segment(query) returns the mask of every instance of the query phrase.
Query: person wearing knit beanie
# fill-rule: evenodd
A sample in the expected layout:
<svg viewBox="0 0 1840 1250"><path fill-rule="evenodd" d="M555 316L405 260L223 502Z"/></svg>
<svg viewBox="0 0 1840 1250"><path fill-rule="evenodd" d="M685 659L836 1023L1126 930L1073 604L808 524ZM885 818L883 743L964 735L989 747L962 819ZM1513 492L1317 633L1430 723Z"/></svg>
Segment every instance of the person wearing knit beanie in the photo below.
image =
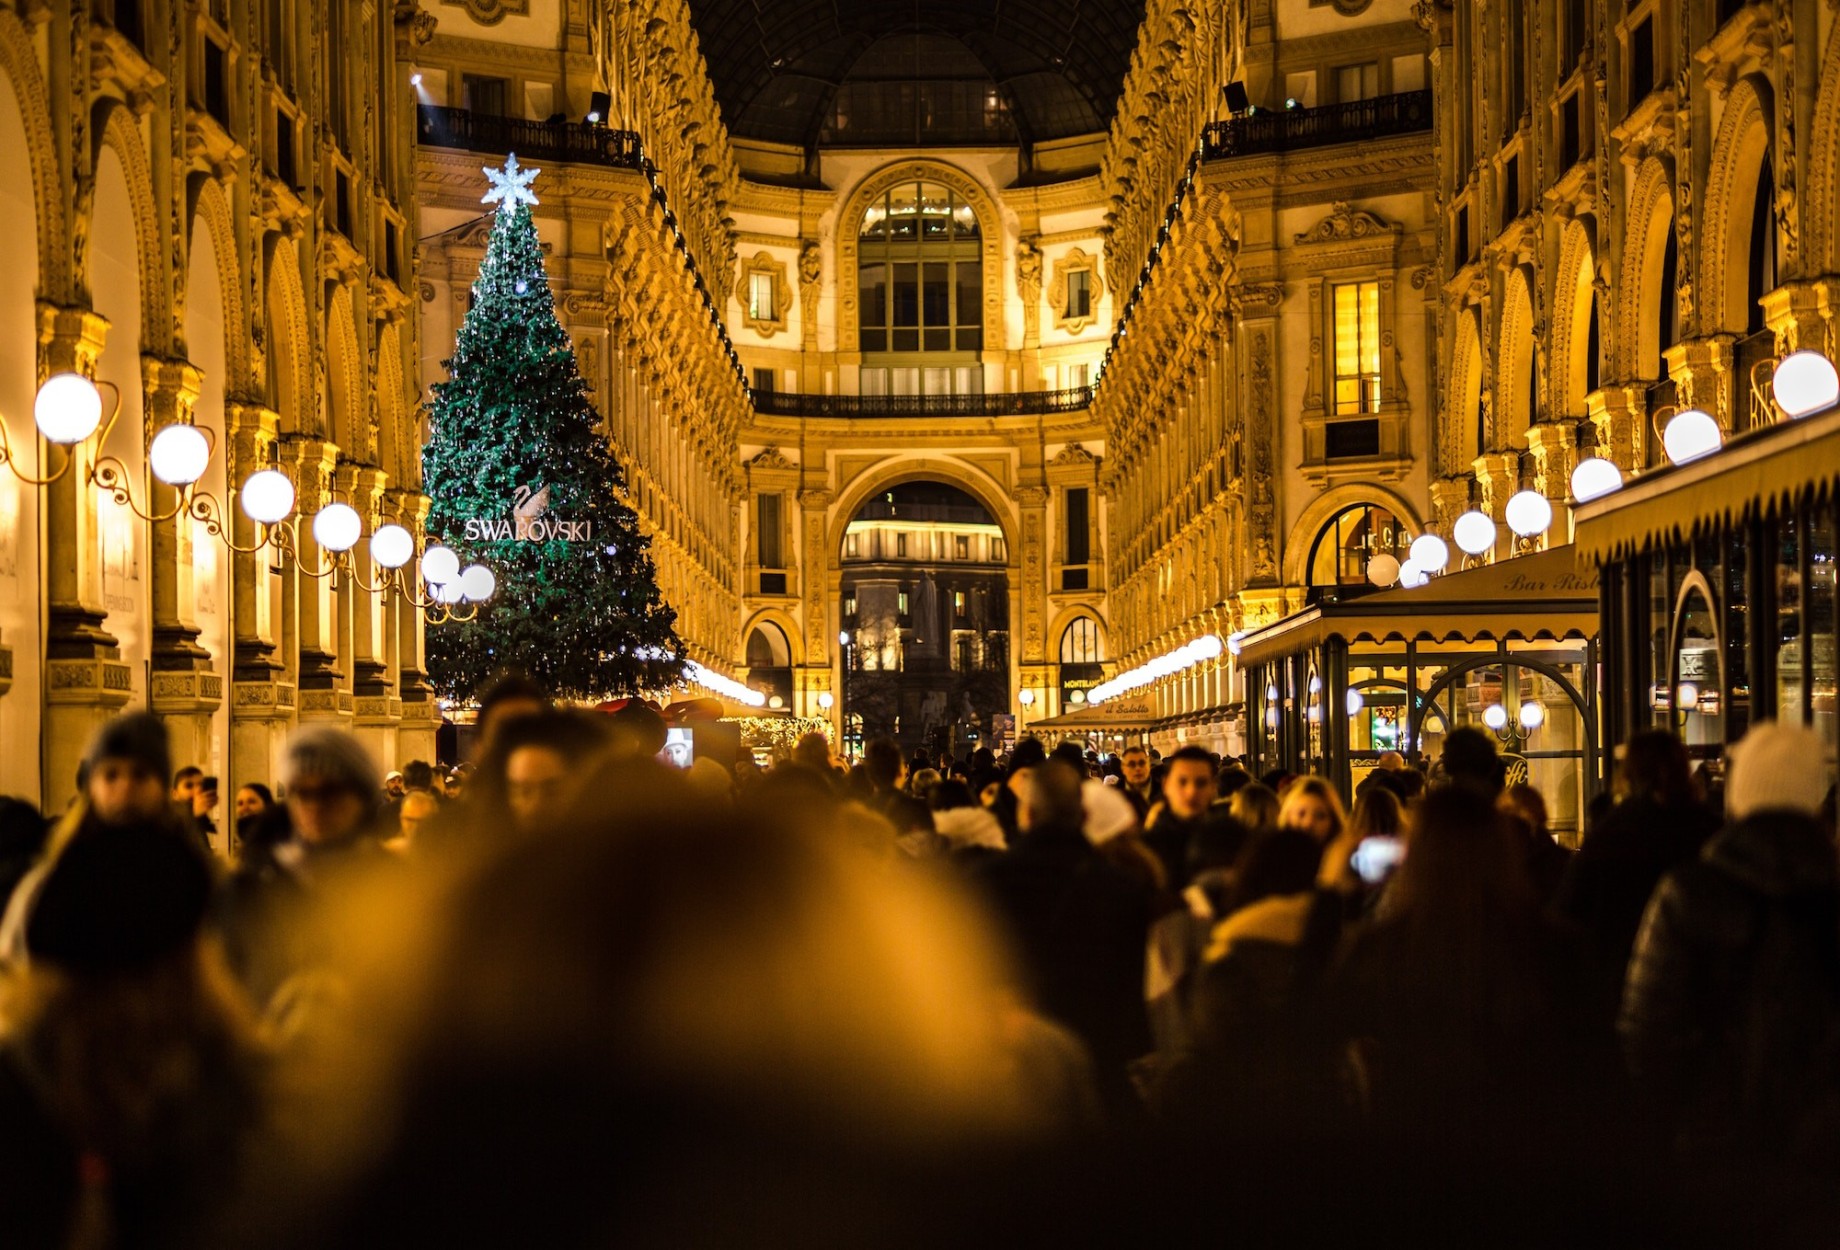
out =
<svg viewBox="0 0 1840 1250"><path fill-rule="evenodd" d="M1725 792L1727 817L1736 822L1762 811L1791 811L1811 816L1818 814L1830 785L1822 740L1814 731L1800 724L1766 721L1753 725L1743 739L1731 748Z"/></svg>
<svg viewBox="0 0 1840 1250"><path fill-rule="evenodd" d="M157 826L138 827L86 822L52 863L25 924L25 947L29 956L81 975L100 976L136 972L188 948L199 934L209 903L214 881L200 848L176 830Z"/></svg>
<svg viewBox="0 0 1840 1250"><path fill-rule="evenodd" d="M163 818L167 808L167 791L172 768L168 736L164 724L149 712L134 712L108 721L97 732L84 756L85 788L91 811L105 823L120 824Z"/></svg>

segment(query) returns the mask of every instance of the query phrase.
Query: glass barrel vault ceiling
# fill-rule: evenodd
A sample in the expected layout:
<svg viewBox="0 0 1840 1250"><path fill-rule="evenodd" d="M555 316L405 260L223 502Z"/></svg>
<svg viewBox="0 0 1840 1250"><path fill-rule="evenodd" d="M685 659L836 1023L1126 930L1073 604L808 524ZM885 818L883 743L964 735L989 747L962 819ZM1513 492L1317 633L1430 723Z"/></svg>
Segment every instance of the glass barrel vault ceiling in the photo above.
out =
<svg viewBox="0 0 1840 1250"><path fill-rule="evenodd" d="M1023 145L1101 131L1110 125L1144 11L1143 0L949 0L924 5L865 0L846 5L824 0L691 0L692 14L725 124L739 137L808 146Z"/></svg>

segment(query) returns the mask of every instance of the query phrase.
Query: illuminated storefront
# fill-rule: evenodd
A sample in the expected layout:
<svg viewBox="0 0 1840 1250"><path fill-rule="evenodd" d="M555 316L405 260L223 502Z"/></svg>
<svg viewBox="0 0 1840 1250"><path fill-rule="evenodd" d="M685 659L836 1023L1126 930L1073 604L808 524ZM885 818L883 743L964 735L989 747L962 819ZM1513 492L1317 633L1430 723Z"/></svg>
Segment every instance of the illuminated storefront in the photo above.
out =
<svg viewBox="0 0 1840 1250"><path fill-rule="evenodd" d="M1420 586L1316 605L1239 639L1239 664L1246 677L1249 754L1255 773L1278 768L1326 776L1348 796L1385 751L1397 751L1417 763L1436 761L1444 737L1454 728L1471 725L1495 737L1510 760L1511 777L1533 783L1547 796L1556 833L1574 832L1587 803L1602 785L1602 754L1597 733L1597 590L1594 570L1570 546L1432 579Z"/></svg>
<svg viewBox="0 0 1840 1250"><path fill-rule="evenodd" d="M1786 719L1810 723L1827 742L1831 760L1836 744L1836 533L1840 526L1840 409L1762 427L1701 458L1653 472L1578 509L1577 542L1582 552L1601 563L1607 735L1614 742L1650 725L1681 733L1695 758L1715 760L1757 720Z"/></svg>

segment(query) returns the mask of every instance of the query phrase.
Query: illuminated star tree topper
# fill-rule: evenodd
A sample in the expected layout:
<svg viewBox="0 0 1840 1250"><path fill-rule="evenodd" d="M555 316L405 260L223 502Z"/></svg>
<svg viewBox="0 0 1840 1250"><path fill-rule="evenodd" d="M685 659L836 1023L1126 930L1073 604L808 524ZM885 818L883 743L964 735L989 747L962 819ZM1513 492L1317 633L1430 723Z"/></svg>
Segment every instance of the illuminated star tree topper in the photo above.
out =
<svg viewBox="0 0 1840 1250"><path fill-rule="evenodd" d="M520 202L536 206L538 199L528 186L541 171L535 168L521 169L514 153L508 155L506 164L502 170L486 167L482 171L493 186L482 198L482 203L497 203L499 213L509 213Z"/></svg>

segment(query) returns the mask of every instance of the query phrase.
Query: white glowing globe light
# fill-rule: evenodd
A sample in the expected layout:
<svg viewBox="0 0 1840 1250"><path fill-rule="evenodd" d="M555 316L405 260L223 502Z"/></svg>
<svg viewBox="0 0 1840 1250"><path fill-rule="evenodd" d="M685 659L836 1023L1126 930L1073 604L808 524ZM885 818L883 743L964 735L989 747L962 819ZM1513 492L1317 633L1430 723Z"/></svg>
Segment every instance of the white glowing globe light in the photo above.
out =
<svg viewBox="0 0 1840 1250"><path fill-rule="evenodd" d="M1198 656L1204 661L1218 658L1226 648L1226 645L1217 634L1210 633L1202 636L1191 644Z"/></svg>
<svg viewBox="0 0 1840 1250"><path fill-rule="evenodd" d="M34 416L38 429L48 441L61 445L75 444L87 438L97 430L102 418L102 397L96 384L73 371L52 375L39 389L34 404Z"/></svg>
<svg viewBox="0 0 1840 1250"><path fill-rule="evenodd" d="M1696 684L1689 682L1683 682L1679 687L1677 705L1683 710L1692 710L1698 707L1699 699L1699 690Z"/></svg>
<svg viewBox="0 0 1840 1250"><path fill-rule="evenodd" d="M1266 700L1275 702L1279 696L1278 687L1274 684L1269 684L1266 690Z"/></svg>
<svg viewBox="0 0 1840 1250"><path fill-rule="evenodd" d="M1454 524L1452 533L1457 546L1469 556L1478 557L1493 549L1497 538L1497 530L1494 522L1488 515L1478 510L1470 510L1459 516Z"/></svg>
<svg viewBox="0 0 1840 1250"><path fill-rule="evenodd" d="M1505 707L1499 704L1492 704L1485 709L1483 716L1484 723L1490 730L1499 732L1508 725L1508 714Z"/></svg>
<svg viewBox="0 0 1840 1250"><path fill-rule="evenodd" d="M1777 365L1773 375L1772 389L1776 402L1790 418L1799 418L1840 404L1840 373L1826 357L1815 351L1801 350L1788 355Z"/></svg>
<svg viewBox="0 0 1840 1250"><path fill-rule="evenodd" d="M1546 709L1542 703L1531 700L1520 704L1518 718L1521 725L1524 729L1531 732L1540 728L1544 723L1546 716Z"/></svg>
<svg viewBox="0 0 1840 1250"><path fill-rule="evenodd" d="M434 596L439 603L450 606L456 605L464 601L465 595L456 577L435 587Z"/></svg>
<svg viewBox="0 0 1840 1250"><path fill-rule="evenodd" d="M1425 534L1414 540L1410 548L1410 560L1426 573L1437 573L1442 571L1448 566L1450 555L1448 545L1439 537L1433 534Z"/></svg>
<svg viewBox="0 0 1840 1250"><path fill-rule="evenodd" d="M1505 516L1510 529L1521 538L1530 538L1544 533L1552 523L1553 513L1549 501L1537 491L1523 489L1508 500L1505 510Z"/></svg>
<svg viewBox="0 0 1840 1250"><path fill-rule="evenodd" d="M458 557L452 549L443 545L434 545L425 550L422 559L422 576L428 584L439 587L452 583L459 576L460 566Z"/></svg>
<svg viewBox="0 0 1840 1250"><path fill-rule="evenodd" d="M1363 694L1359 690L1351 689L1346 692L1346 706L1347 712L1350 717L1356 716L1364 710L1365 702Z"/></svg>
<svg viewBox="0 0 1840 1250"><path fill-rule="evenodd" d="M1308 684L1308 689L1309 693L1314 694L1320 693L1322 689L1322 682L1319 676L1312 675L1309 679Z"/></svg>
<svg viewBox="0 0 1840 1250"><path fill-rule="evenodd" d="M1700 410L1689 409L1679 413L1670 420L1663 433L1663 444L1670 461L1675 464L1684 464L1719 451L1722 445L1722 432L1715 418Z"/></svg>
<svg viewBox="0 0 1840 1250"><path fill-rule="evenodd" d="M1379 553L1370 558L1366 567L1367 578L1373 585L1381 587L1391 586L1399 580L1401 567L1400 561L1391 554Z"/></svg>
<svg viewBox="0 0 1840 1250"><path fill-rule="evenodd" d="M208 464L211 449L209 441L201 431L189 424L177 423L164 428L155 435L149 447L149 467L157 479L168 485L178 487L189 486L202 477Z"/></svg>
<svg viewBox="0 0 1840 1250"><path fill-rule="evenodd" d="M1069 702L1076 705L1085 702L1085 695L1081 690L1075 689L1068 694Z"/></svg>
<svg viewBox="0 0 1840 1250"><path fill-rule="evenodd" d="M1023 707L1027 707L1032 705L1035 698L1033 690L1025 687L1018 693L1018 700Z"/></svg>
<svg viewBox="0 0 1840 1250"><path fill-rule="evenodd" d="M1613 493L1623 485L1622 471L1611 461L1601 457L1593 457L1581 461L1574 469L1570 478L1571 491L1575 500L1582 503Z"/></svg>
<svg viewBox="0 0 1840 1250"><path fill-rule="evenodd" d="M253 474L244 483L241 493L241 505L246 515L260 524L277 524L286 519L293 510L296 496L294 484L281 471L266 468Z"/></svg>
<svg viewBox="0 0 1840 1250"><path fill-rule="evenodd" d="M325 550L336 553L348 551L355 545L361 535L362 521L355 509L346 504L336 502L323 506L314 517L312 531L315 542Z"/></svg>
<svg viewBox="0 0 1840 1250"><path fill-rule="evenodd" d="M414 555L414 538L407 529L398 524L387 524L377 529L370 540L370 551L373 561L380 567L393 570L403 567Z"/></svg>
<svg viewBox="0 0 1840 1250"><path fill-rule="evenodd" d="M1240 655L1242 648L1242 633L1236 631L1226 640L1226 646L1229 653L1235 657Z"/></svg>
<svg viewBox="0 0 1840 1250"><path fill-rule="evenodd" d="M817 699L817 703L821 710L828 711L834 706L834 698L828 691L819 693Z"/></svg>
<svg viewBox="0 0 1840 1250"><path fill-rule="evenodd" d="M489 568L481 564L475 564L466 568L459 576L458 581L464 597L475 602L484 602L490 599L496 590L496 577Z"/></svg>
<svg viewBox="0 0 1840 1250"><path fill-rule="evenodd" d="M1428 575L1413 560L1408 560L1401 565L1398 584L1403 588L1412 589L1423 586L1428 581Z"/></svg>

